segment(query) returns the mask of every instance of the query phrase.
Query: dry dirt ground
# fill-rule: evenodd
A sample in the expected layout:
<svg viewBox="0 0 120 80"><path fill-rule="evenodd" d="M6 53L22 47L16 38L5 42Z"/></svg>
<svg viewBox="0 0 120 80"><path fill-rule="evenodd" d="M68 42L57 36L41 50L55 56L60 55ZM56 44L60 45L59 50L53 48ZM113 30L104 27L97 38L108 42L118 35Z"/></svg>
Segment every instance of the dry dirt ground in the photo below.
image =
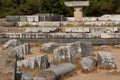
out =
<svg viewBox="0 0 120 80"><path fill-rule="evenodd" d="M108 70L96 69L98 70L93 72L87 73L83 73L81 72L81 68L77 67L76 66L76 70L73 72L64 76L62 79L63 80L120 80L120 73L116 72L111 72ZM112 55L116 58L117 68L120 69L120 48L116 48L112 46L108 46L108 45L102 48L100 47L102 46L94 46L94 53L96 56L97 51L110 51L110 52L114 54ZM43 51L40 49L40 45L32 45L31 54L24 57L26 58L35 56L45 54L47 54L49 58L49 61L52 61L53 60L53 56L52 52L47 52ZM39 69L35 69L29 70L31 69L25 69L25 68L21 70L26 71L31 71L36 74L36 73L40 71ZM1 49L2 45L0 45L0 46L0 51L2 48ZM80 64L76 64L77 66ZM1 73L0 75L1 77Z"/></svg>

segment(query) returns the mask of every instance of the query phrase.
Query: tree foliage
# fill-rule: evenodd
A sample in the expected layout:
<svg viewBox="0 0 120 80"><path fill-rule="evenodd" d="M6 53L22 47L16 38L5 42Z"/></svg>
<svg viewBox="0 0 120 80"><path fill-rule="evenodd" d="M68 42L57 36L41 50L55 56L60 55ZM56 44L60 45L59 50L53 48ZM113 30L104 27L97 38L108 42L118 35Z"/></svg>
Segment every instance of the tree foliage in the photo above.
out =
<svg viewBox="0 0 120 80"><path fill-rule="evenodd" d="M0 0L0 17L4 17L8 15L28 15L42 13L53 13L62 14L66 16L73 16L73 8L66 7L64 4L65 1L77 1L75 0ZM104 14L116 14L120 13L120 0L88 0L90 1L90 5L89 7L85 7L84 10L84 15L87 16L100 16Z"/></svg>

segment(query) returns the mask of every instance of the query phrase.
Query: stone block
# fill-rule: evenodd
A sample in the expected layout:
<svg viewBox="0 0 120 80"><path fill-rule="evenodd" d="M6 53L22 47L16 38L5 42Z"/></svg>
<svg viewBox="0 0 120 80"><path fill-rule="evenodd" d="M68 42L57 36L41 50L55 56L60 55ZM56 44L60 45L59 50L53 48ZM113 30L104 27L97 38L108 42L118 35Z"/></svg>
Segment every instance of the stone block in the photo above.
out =
<svg viewBox="0 0 120 80"><path fill-rule="evenodd" d="M14 48L22 44L21 43L19 40L15 39L10 39L12 40L7 41L3 46L4 49L9 49Z"/></svg>
<svg viewBox="0 0 120 80"><path fill-rule="evenodd" d="M93 55L93 51L92 44L89 42L81 41L80 43L81 47L81 51L80 55L82 58L85 57Z"/></svg>
<svg viewBox="0 0 120 80"><path fill-rule="evenodd" d="M7 16L6 19L7 22L16 22L20 21L20 16Z"/></svg>
<svg viewBox="0 0 120 80"><path fill-rule="evenodd" d="M24 60L17 61L17 66L20 67L24 67L33 69L34 68L42 68L43 69L48 68L48 59L47 55L42 55L40 56L39 56L28 58Z"/></svg>
<svg viewBox="0 0 120 80"><path fill-rule="evenodd" d="M16 23L14 22L3 22L3 26L6 27L12 27L16 25Z"/></svg>
<svg viewBox="0 0 120 80"><path fill-rule="evenodd" d="M90 57L86 57L82 58L81 62L80 63L84 71L85 70L90 71L94 69L96 66L97 68L96 64L97 66L97 61L92 57L88 56Z"/></svg>
<svg viewBox="0 0 120 80"><path fill-rule="evenodd" d="M98 63L99 67L105 69L114 69L118 66L116 66L115 59L110 52L99 51L97 55Z"/></svg>
<svg viewBox="0 0 120 80"><path fill-rule="evenodd" d="M39 20L39 16L35 15L31 16L26 16L27 18L27 22L38 22Z"/></svg>
<svg viewBox="0 0 120 80"><path fill-rule="evenodd" d="M58 43L54 42L50 42L48 43L44 43L41 48L41 49L49 52L50 51L52 51L59 46Z"/></svg>

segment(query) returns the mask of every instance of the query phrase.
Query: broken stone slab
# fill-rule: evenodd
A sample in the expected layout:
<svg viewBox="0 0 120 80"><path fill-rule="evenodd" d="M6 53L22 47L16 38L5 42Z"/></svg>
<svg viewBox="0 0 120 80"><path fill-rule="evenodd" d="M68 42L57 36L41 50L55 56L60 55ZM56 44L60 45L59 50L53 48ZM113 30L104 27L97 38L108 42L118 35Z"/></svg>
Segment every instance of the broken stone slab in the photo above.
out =
<svg viewBox="0 0 120 80"><path fill-rule="evenodd" d="M6 49L8 50L4 50L0 51L0 73L3 74L1 73L5 74L8 73L6 74L10 73L9 77L11 78L8 80L14 80L12 79L16 76L12 74L14 74L16 69L15 70L16 66L16 51L12 49ZM0 77L0 79L1 79L1 78Z"/></svg>
<svg viewBox="0 0 120 80"><path fill-rule="evenodd" d="M92 70L96 67L97 63L97 62L93 57L89 56L88 57L82 58L81 62L80 63L83 69L84 70L91 71Z"/></svg>
<svg viewBox="0 0 120 80"><path fill-rule="evenodd" d="M12 40L7 41L3 46L4 49L8 49L15 48L17 46L21 45L21 42L19 40L15 39L10 39Z"/></svg>
<svg viewBox="0 0 120 80"><path fill-rule="evenodd" d="M54 72L56 76L61 76L71 72L75 69L75 65L74 65L70 63L62 63L64 64L59 64L55 66L48 69L49 70L53 71Z"/></svg>
<svg viewBox="0 0 120 80"><path fill-rule="evenodd" d="M81 51L80 55L82 58L85 57L93 55L93 50L91 42L89 42L81 41L80 43L81 47Z"/></svg>
<svg viewBox="0 0 120 80"><path fill-rule="evenodd" d="M59 48L54 49L54 54L53 52L54 56L54 59L57 60L66 61L70 61L70 62L75 60L75 59L77 55L78 54L79 54L81 58L93 55L93 51L92 44L90 42L78 41L79 42L69 43L63 46L57 47Z"/></svg>
<svg viewBox="0 0 120 80"><path fill-rule="evenodd" d="M100 68L107 69L115 69L117 67L115 61L115 59L110 52L99 51L97 55L98 60L98 64Z"/></svg>
<svg viewBox="0 0 120 80"><path fill-rule="evenodd" d="M54 42L50 42L48 43L44 43L41 48L43 50L48 51L52 51L59 46L58 43Z"/></svg>
<svg viewBox="0 0 120 80"><path fill-rule="evenodd" d="M28 58L24 60L17 61L17 66L19 67L32 68L30 69L36 68L40 68L44 69L48 68L48 56L46 55L42 55L40 56L39 56Z"/></svg>
<svg viewBox="0 0 120 80"><path fill-rule="evenodd" d="M24 55L30 54L30 50L31 50L30 44L26 43L23 44L18 46L13 49L17 52L17 57L20 59L22 59Z"/></svg>
<svg viewBox="0 0 120 80"><path fill-rule="evenodd" d="M55 49L54 50L53 55L54 53L54 60L60 61L58 60L63 61L67 61L71 62L72 60L71 52L69 52L69 47L67 46L61 46Z"/></svg>
<svg viewBox="0 0 120 80"><path fill-rule="evenodd" d="M80 43L76 42L74 43L70 43L66 44L63 46L57 47L59 48L54 49L54 59L57 60L70 61L70 62L75 60L75 59L78 53L79 55L81 52L81 47Z"/></svg>
<svg viewBox="0 0 120 80"><path fill-rule="evenodd" d="M38 73L37 76L38 77L43 77L48 79L46 80L59 80L61 76L62 76L71 72L75 69L75 65L74 65L70 63L62 63L64 64L60 64L55 66L42 71L43 72Z"/></svg>

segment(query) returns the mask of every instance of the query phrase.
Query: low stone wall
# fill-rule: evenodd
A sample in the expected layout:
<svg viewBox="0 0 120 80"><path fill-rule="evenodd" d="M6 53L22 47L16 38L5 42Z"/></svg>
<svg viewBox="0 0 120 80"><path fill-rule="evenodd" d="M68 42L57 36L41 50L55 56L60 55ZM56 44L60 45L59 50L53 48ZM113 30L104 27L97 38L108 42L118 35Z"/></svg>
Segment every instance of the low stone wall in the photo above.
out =
<svg viewBox="0 0 120 80"><path fill-rule="evenodd" d="M83 41L90 42L95 45L106 45L110 44L111 45L115 45L116 43L116 45L120 44L120 39L116 38L112 39L107 38L109 39L27 39L21 38L23 39L18 39L22 42L38 42L45 43L49 41L51 42L52 40L52 42L65 43L69 43L79 41ZM0 41L0 43L4 43L10 39L11 38L1 38Z"/></svg>
<svg viewBox="0 0 120 80"><path fill-rule="evenodd" d="M0 33L53 33L57 32L72 33L99 33L97 32L102 33L120 33L120 27L70 27L68 26L64 27L60 26L62 27L0 27Z"/></svg>
<svg viewBox="0 0 120 80"><path fill-rule="evenodd" d="M0 38L6 38L21 39L112 39L116 38L120 39L120 33L48 33L50 34L46 33L2 33L4 34L0 34Z"/></svg>

